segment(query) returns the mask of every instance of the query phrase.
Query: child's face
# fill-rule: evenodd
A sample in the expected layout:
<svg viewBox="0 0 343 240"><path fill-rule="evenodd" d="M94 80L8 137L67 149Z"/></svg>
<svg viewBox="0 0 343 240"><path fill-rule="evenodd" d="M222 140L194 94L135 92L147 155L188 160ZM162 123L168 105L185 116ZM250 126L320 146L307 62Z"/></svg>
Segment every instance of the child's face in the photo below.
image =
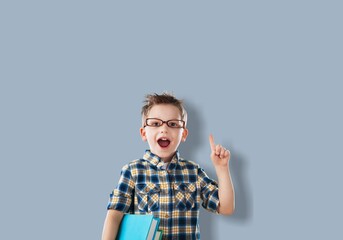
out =
<svg viewBox="0 0 343 240"><path fill-rule="evenodd" d="M167 123L163 123L162 125L157 127L153 126L147 126L140 128L140 133L143 141L148 141L150 151L160 157L164 161L170 161L177 149L181 141L185 141L189 131L185 128L174 128L167 126ZM178 108L170 104L159 104L152 107L148 114L147 118L153 118L160 119L164 121L173 120L181 120L181 114Z"/></svg>

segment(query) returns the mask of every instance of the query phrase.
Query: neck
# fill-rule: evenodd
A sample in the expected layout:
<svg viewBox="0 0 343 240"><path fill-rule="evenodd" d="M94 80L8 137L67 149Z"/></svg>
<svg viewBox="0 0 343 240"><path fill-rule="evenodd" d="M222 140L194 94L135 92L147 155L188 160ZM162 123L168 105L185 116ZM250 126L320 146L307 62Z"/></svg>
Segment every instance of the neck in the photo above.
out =
<svg viewBox="0 0 343 240"><path fill-rule="evenodd" d="M172 159L174 155L170 156L172 157L161 158L161 160L165 163L169 163Z"/></svg>
<svg viewBox="0 0 343 240"><path fill-rule="evenodd" d="M170 155L166 157L160 157L161 159L164 163L168 163L171 162L171 161L175 155L177 153L175 152L171 153Z"/></svg>

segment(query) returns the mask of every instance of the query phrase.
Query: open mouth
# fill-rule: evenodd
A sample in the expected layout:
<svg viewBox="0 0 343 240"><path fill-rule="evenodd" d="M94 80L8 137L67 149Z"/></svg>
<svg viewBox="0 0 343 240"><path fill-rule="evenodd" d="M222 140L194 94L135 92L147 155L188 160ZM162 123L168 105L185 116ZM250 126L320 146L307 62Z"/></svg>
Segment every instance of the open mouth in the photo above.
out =
<svg viewBox="0 0 343 240"><path fill-rule="evenodd" d="M170 140L166 138L159 138L161 139L157 139L159 140L157 141L160 147L165 148L169 146L170 142Z"/></svg>

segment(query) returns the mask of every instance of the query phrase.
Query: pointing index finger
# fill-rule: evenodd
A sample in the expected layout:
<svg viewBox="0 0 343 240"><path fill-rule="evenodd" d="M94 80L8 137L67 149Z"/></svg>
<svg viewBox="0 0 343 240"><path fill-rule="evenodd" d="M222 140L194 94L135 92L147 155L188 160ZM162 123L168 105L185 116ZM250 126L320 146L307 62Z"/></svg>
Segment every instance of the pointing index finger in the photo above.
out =
<svg viewBox="0 0 343 240"><path fill-rule="evenodd" d="M214 139L212 134L210 134L209 139L210 144L212 152L213 151L215 151L215 144Z"/></svg>

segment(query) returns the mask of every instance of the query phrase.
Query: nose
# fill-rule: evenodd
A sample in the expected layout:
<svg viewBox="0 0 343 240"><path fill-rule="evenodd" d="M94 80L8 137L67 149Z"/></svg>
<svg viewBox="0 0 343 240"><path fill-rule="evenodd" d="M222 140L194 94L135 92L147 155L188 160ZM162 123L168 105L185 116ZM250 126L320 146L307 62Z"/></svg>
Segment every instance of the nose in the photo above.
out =
<svg viewBox="0 0 343 240"><path fill-rule="evenodd" d="M160 131L163 132L167 132L168 127L166 122L164 122L160 127Z"/></svg>

